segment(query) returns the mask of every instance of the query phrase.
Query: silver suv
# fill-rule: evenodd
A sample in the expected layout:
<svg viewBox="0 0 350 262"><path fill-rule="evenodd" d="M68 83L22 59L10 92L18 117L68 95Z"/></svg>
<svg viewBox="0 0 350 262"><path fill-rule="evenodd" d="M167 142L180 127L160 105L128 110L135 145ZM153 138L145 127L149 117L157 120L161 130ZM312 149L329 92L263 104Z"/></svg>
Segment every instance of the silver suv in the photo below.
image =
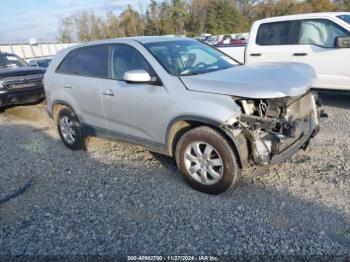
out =
<svg viewBox="0 0 350 262"><path fill-rule="evenodd" d="M83 149L86 136L100 136L142 145L151 151L175 157L179 170L190 185L200 191L212 194L219 194L230 188L237 180L242 170L252 166L263 166L277 164L288 159L300 149L305 149L310 139L318 130L318 113L314 94L308 89L316 76L311 67L304 64L291 63L248 65L241 65L216 49L192 39L171 37L136 37L134 38L114 39L83 44L60 51L51 62L44 79L48 113L57 123L60 136L66 146L74 150Z"/></svg>

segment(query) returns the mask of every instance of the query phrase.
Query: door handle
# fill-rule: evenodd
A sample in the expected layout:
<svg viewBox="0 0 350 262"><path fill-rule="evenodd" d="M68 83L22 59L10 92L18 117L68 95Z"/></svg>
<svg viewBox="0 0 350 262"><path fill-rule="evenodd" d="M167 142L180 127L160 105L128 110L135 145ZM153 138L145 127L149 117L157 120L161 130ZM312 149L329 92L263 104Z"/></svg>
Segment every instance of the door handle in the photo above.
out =
<svg viewBox="0 0 350 262"><path fill-rule="evenodd" d="M251 53L250 56L252 56L256 57L261 56L261 53Z"/></svg>
<svg viewBox="0 0 350 262"><path fill-rule="evenodd" d="M309 54L305 53L294 53L293 56L306 56Z"/></svg>
<svg viewBox="0 0 350 262"><path fill-rule="evenodd" d="M72 89L72 86L69 84L64 84L64 86L63 87L67 89Z"/></svg>
<svg viewBox="0 0 350 262"><path fill-rule="evenodd" d="M107 90L102 93L107 96L114 96L114 92L110 89Z"/></svg>

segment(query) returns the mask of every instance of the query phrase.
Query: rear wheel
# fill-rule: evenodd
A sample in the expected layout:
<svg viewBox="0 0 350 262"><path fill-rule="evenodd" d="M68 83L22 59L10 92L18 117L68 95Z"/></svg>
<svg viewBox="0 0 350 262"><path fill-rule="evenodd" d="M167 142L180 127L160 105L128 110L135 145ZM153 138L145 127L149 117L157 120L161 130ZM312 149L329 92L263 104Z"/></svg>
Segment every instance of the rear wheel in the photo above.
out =
<svg viewBox="0 0 350 262"><path fill-rule="evenodd" d="M238 178L241 171L237 161L237 158L231 146L223 135L217 131L209 127L199 127L189 131L182 136L177 145L176 150L176 161L179 169L186 181L194 188L202 192L213 194L219 194L224 192L229 189L232 185L238 181Z"/></svg>
<svg viewBox="0 0 350 262"><path fill-rule="evenodd" d="M75 114L72 110L68 108L64 108L59 111L57 119L58 132L64 144L69 148L73 150L78 150L83 149L85 145L85 141L82 130L81 126L78 119Z"/></svg>

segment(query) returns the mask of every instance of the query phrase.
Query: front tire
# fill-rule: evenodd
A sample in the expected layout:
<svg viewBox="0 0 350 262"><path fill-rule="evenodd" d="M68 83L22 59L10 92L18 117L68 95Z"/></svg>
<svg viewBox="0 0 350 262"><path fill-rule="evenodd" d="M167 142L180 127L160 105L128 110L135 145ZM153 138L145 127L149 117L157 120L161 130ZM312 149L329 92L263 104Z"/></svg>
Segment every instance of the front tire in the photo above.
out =
<svg viewBox="0 0 350 262"><path fill-rule="evenodd" d="M232 185L236 183L241 172L237 159L232 147L221 133L209 127L204 126L202 127L194 128L183 135L179 141L176 148L176 159L177 165L185 180L195 189L208 194L220 194L228 190Z"/></svg>
<svg viewBox="0 0 350 262"><path fill-rule="evenodd" d="M75 114L71 109L67 108L64 108L59 111L57 119L57 125L59 134L64 144L69 148L73 150L79 150L85 148L85 141L82 130L81 125L78 119Z"/></svg>

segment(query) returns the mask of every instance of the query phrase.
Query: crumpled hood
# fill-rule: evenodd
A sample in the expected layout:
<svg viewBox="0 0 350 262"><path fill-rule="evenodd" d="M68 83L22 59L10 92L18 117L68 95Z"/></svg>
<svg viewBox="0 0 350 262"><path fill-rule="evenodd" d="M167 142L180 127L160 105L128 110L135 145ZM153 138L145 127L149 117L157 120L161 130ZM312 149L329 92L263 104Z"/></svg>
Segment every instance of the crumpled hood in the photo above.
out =
<svg viewBox="0 0 350 262"><path fill-rule="evenodd" d="M204 74L189 76L180 76L187 89L195 91L229 95L247 98L276 98L290 96L298 96L303 94L308 91L312 82L316 79L316 75L311 66L300 63L259 63L240 66Z"/></svg>

